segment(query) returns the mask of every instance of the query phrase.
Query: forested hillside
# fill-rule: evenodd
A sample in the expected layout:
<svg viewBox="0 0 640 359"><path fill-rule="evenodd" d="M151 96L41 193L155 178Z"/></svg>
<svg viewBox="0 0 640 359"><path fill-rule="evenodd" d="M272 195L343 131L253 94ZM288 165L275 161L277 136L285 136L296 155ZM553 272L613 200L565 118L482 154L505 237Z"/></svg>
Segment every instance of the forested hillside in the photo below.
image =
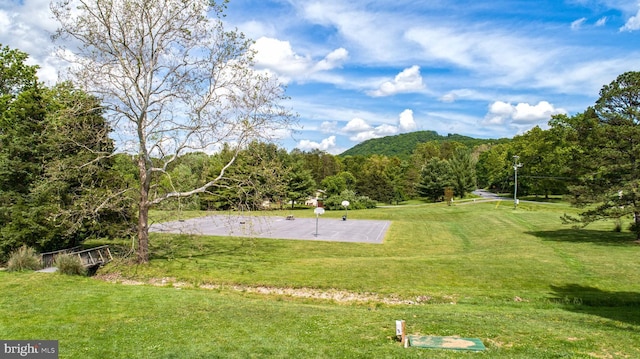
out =
<svg viewBox="0 0 640 359"><path fill-rule="evenodd" d="M350 156L369 156L374 154L388 156L396 156L402 159L408 159L418 144L432 141L443 142L454 141L463 144L467 147L471 148L483 144L491 144L504 143L509 141L509 139L480 139L454 134L450 134L443 136L434 131L418 131L416 132L406 133L397 135L367 140L355 146L340 154L341 157Z"/></svg>

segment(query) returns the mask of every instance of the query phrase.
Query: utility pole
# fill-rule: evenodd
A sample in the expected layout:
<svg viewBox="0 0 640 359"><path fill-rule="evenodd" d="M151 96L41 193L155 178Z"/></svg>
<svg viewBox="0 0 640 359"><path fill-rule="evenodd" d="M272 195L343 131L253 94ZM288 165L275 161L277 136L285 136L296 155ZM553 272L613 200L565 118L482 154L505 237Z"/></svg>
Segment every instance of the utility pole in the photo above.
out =
<svg viewBox="0 0 640 359"><path fill-rule="evenodd" d="M517 155L513 155L514 161L514 166L513 164L514 172L515 185L514 188L514 209L517 209L518 202L517 195L517 176L518 168L522 167L522 163L518 163L519 156Z"/></svg>

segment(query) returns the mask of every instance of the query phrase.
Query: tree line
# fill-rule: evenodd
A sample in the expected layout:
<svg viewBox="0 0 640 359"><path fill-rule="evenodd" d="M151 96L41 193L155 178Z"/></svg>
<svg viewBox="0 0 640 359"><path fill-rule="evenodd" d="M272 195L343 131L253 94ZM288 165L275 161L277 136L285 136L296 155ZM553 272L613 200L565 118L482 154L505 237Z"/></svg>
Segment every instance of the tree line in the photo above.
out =
<svg viewBox="0 0 640 359"><path fill-rule="evenodd" d="M132 236L139 230L140 180L149 175L145 197L167 199L154 204L159 209L222 210L261 209L268 203L270 208L286 208L300 204L320 190L326 209L341 208L342 200L349 200L353 209L375 207L378 202L395 203L422 196L438 200L437 185L453 185L460 196L475 188L475 161L472 149L455 142L428 142L417 147L410 160L380 155L339 157L320 151L287 151L273 143L254 139L239 146L226 143L213 154L195 150L163 155L161 151L150 154L148 167L162 170L146 172L139 167L140 155L118 151L112 135L114 130L104 114L108 110L100 100L68 81L49 87L37 81L37 66L26 65L28 54L5 46L0 48L0 201L0 252L3 259L11 251L24 244L46 251L78 245L87 238ZM434 179L430 170L433 158L437 158L445 183Z"/></svg>
<svg viewBox="0 0 640 359"><path fill-rule="evenodd" d="M469 147L460 142L435 140L417 144L408 159L374 154L337 156L319 150L303 151L296 149L289 152L275 144L256 140L238 148L226 145L213 154L198 151L188 152L172 160L150 185L149 196L156 198L187 192L216 180L207 190L187 196L177 196L156 205L161 209L210 210L252 210L270 208L294 208L321 190L326 209L341 209L342 200L349 200L352 208L373 208L378 203L397 204L410 199L442 201L445 189L450 187L458 198L477 188L486 188L499 192L509 192L513 189L514 155L523 165L519 170L519 195L537 195L564 194L578 206L600 203L577 218L565 217L566 222L586 223L603 218L621 218L630 215L634 218L633 229L637 228L638 160L640 156L640 134L637 130L640 77L639 73L626 73L604 88L596 105L574 116L555 115L546 130L536 127L510 140ZM39 83L35 74L37 67L26 65L27 54L4 46L0 52L3 61L0 104L0 249L4 257L19 245L26 244L45 250L77 245L87 238L128 236L135 234L137 191L131 191L140 180L137 156L117 151L99 100L67 82L50 87ZM166 162L167 158L153 157L154 166ZM235 165L225 168L232 158Z"/></svg>

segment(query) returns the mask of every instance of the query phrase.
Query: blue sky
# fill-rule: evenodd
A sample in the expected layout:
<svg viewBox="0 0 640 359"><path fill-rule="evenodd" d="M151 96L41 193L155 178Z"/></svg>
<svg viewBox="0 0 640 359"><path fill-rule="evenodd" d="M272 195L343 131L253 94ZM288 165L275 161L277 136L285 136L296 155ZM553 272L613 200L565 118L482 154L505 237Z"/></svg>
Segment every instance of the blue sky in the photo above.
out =
<svg viewBox="0 0 640 359"><path fill-rule="evenodd" d="M640 71L640 1L634 0L449 1L445 0L405 1L320 0L312 1L286 0L230 0L225 21L255 40L256 66L277 76L287 86L288 106L300 116L298 131L282 138L281 145L286 148L320 149L336 155L366 139L420 130L433 130L443 135L454 133L480 138L512 137L538 125L544 127L552 115L558 113L574 114L593 104L601 87L627 71ZM48 15L48 0L4 0L0 5L0 43L25 51L42 67L40 77L53 82L60 64L53 55L48 33L57 27Z"/></svg>

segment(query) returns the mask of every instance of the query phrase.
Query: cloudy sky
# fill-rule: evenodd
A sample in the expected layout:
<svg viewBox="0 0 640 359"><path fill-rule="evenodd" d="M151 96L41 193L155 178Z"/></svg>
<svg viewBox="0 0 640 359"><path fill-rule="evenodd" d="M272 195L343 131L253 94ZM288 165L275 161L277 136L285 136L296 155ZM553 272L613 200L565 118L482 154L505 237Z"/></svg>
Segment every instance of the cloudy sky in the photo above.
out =
<svg viewBox="0 0 640 359"><path fill-rule="evenodd" d="M257 67L275 74L287 86L288 104L299 115L300 123L297 131L281 140L285 148L318 149L337 154L367 139L420 130L433 130L443 135L454 133L480 138L512 137L537 125L544 127L552 114L581 112L596 101L600 88L625 71L640 71L640 0L495 0L489 1L469 0L392 0L230 0L225 21L255 40ZM33 62L41 65L40 78L53 82L61 65L53 56L49 33L57 28L48 11L48 0L0 0L0 43L30 53Z"/></svg>

